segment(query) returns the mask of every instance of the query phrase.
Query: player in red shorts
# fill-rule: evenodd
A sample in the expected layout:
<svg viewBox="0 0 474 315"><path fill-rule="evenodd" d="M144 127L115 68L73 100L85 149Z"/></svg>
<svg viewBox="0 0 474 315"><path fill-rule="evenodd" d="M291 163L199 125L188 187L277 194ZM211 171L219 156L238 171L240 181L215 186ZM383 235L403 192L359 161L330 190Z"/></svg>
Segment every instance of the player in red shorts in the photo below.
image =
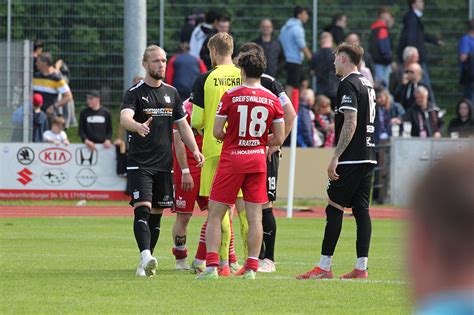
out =
<svg viewBox="0 0 474 315"><path fill-rule="evenodd" d="M198 276L197 279L217 279L219 262L218 250L221 242L221 222L230 205L235 203L239 190L242 189L249 227L247 240L249 257L240 273L247 279L254 279L258 268L258 258L262 242L262 205L268 202L266 187L266 154L267 146L281 145L284 140L284 127L283 110L277 97L272 93L260 85L260 78L264 71L266 66L265 58L259 54L246 53L239 56L238 64L241 69L244 84L229 90L224 94L218 107L213 132L214 137L219 140L223 140L222 152L210 193L208 220L206 235L207 254L206 259L206 271ZM271 123L273 135L267 135Z"/></svg>
<svg viewBox="0 0 474 315"><path fill-rule="evenodd" d="M192 152L187 149L181 139L175 128L174 131L174 167L175 201L175 205L172 211L176 213L176 220L172 230L174 246L172 252L176 259L176 269L181 270L189 270L190 268L186 261L187 255L186 241L187 229L188 224L193 212L196 201L201 210L207 209L208 203L208 198L199 196L199 186L201 174L201 169L193 157ZM182 103L187 115L188 124L190 120L192 109L192 103L188 99ZM202 149L202 136L194 128L193 130L197 144L200 150Z"/></svg>

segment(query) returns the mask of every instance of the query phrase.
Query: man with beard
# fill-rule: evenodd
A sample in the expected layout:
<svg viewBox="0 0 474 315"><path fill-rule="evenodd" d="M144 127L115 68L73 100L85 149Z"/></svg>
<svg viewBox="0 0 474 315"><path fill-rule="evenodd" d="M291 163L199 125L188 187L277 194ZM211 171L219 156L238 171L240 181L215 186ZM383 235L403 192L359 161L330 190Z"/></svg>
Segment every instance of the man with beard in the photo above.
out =
<svg viewBox="0 0 474 315"><path fill-rule="evenodd" d="M152 254L160 233L160 226L163 209L173 207L174 199L173 177L172 132L174 123L183 141L192 153L199 166L203 166L204 158L198 148L192 131L186 120L186 115L183 109L181 98L175 88L163 82L166 68L166 52L159 46L153 45L146 48L143 56L142 65L146 71L145 79L133 86L125 93L120 118L121 125L130 132L129 140L130 144L127 162L127 169L132 193L130 205L134 207L134 232L136 241L140 251L141 259L137 272L137 276L154 276L157 264L157 260Z"/></svg>

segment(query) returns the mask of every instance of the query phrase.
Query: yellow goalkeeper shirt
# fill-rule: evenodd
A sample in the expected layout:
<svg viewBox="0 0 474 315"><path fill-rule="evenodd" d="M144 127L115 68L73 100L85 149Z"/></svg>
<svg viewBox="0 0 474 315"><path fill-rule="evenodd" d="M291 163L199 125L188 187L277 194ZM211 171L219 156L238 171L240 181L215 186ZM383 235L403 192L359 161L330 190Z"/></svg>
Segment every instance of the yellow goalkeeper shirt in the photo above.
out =
<svg viewBox="0 0 474 315"><path fill-rule="evenodd" d="M202 152L206 159L218 156L220 156L222 147L222 142L213 137L213 129L217 108L223 94L230 89L241 84L241 72L239 68L232 64L227 65L221 65L201 75L196 79L190 99L193 104L193 109L191 119L192 126L198 130L203 132L203 141Z"/></svg>

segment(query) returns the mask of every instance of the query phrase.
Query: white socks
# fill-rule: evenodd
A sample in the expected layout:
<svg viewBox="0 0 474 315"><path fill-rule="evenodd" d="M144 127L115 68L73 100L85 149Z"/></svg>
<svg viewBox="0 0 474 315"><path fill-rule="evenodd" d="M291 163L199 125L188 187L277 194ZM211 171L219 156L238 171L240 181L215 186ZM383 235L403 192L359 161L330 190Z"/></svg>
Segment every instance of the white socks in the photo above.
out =
<svg viewBox="0 0 474 315"><path fill-rule="evenodd" d="M217 271L217 267L206 267L206 272L212 272Z"/></svg>
<svg viewBox="0 0 474 315"><path fill-rule="evenodd" d="M142 261L145 261L152 257L151 252L150 250L144 250L140 253Z"/></svg>
<svg viewBox="0 0 474 315"><path fill-rule="evenodd" d="M329 271L331 270L332 260L332 256L329 256L321 255L320 261L318 265L319 268L324 270Z"/></svg>
<svg viewBox="0 0 474 315"><path fill-rule="evenodd" d="M174 248L177 250L183 251L186 250L186 245L176 246L175 244Z"/></svg>
<svg viewBox="0 0 474 315"><path fill-rule="evenodd" d="M367 270L368 257L360 257L359 259L358 257L355 267L355 269L362 270Z"/></svg>

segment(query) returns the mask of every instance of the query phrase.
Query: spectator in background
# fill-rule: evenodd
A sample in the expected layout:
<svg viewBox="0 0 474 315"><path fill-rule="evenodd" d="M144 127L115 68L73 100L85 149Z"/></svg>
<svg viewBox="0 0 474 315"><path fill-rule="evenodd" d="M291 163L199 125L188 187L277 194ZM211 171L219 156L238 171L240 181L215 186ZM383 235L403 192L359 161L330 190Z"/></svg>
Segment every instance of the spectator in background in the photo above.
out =
<svg viewBox="0 0 474 315"><path fill-rule="evenodd" d="M416 186L413 192L410 213L407 250L408 276L412 283L412 287L416 303L416 311L412 314L474 314L474 182L473 151L467 151L445 157L425 174Z"/></svg>
<svg viewBox="0 0 474 315"><path fill-rule="evenodd" d="M474 19L468 20L468 33L461 38L459 45L459 60L461 64L461 73L460 82L464 87L464 96L472 102L474 102Z"/></svg>
<svg viewBox="0 0 474 315"><path fill-rule="evenodd" d="M207 44L210 38L217 33L218 33L219 19L220 19L221 15L211 11L210 16L208 20L206 14L206 21L211 21L211 19L213 19L212 26L212 28L207 28L203 29L205 36L204 40L200 49L198 57L203 61L206 66L207 69L212 69L212 63L211 61L209 49L208 50Z"/></svg>
<svg viewBox="0 0 474 315"><path fill-rule="evenodd" d="M313 121L312 121L310 113L314 105L315 100L315 96L313 90L309 89L305 89L301 91L299 107L298 112L298 119L297 142L297 146L305 148L308 147L314 147Z"/></svg>
<svg viewBox="0 0 474 315"><path fill-rule="evenodd" d="M38 56L36 63L39 71L34 74L33 81L33 91L42 95L44 102L42 107L41 107L48 117L50 121L56 116L59 108L65 105L73 99L72 94L68 84L66 82L55 70L53 66L52 57L50 53L43 53ZM62 96L60 100L57 99L60 94Z"/></svg>
<svg viewBox="0 0 474 315"><path fill-rule="evenodd" d="M42 41L38 39L34 41L33 48L34 49L33 54L33 74L39 71L39 70L37 67L36 63L38 56L42 54L44 47L44 45Z"/></svg>
<svg viewBox="0 0 474 315"><path fill-rule="evenodd" d="M380 143L381 141L388 140L392 135L392 126L399 126L402 124L403 118L405 114L405 110L402 105L394 101L388 90L379 87L375 89L376 97L376 108L375 131L375 143ZM400 135L402 131L400 127L400 132L396 136Z"/></svg>
<svg viewBox="0 0 474 315"><path fill-rule="evenodd" d="M392 72L390 76L389 85L389 92L393 95L395 95L398 89L401 87L403 78L404 72L410 64L417 63L419 62L419 54L417 48L409 46L404 49L403 54L403 63L399 65L396 65L396 68Z"/></svg>
<svg viewBox="0 0 474 315"><path fill-rule="evenodd" d="M375 71L375 77L376 85L383 85L384 87L388 87L390 74L392 69L391 66L393 60L392 55L392 40L389 29L393 28L394 20L392 13L385 7L380 7L378 14L378 20L371 25L371 31L369 39L369 51L373 58Z"/></svg>
<svg viewBox="0 0 474 315"><path fill-rule="evenodd" d="M417 63L412 63L404 70L404 74L402 80L402 84L396 92L395 96L395 100L400 103L401 103L405 110L407 110L412 107L415 102L414 92L418 86L424 86L428 88L423 82L422 84L423 71L422 67ZM431 102L431 95L429 99Z"/></svg>
<svg viewBox="0 0 474 315"><path fill-rule="evenodd" d="M331 102L329 98L323 95L318 95L315 99L315 105L313 108L315 115L314 124L319 136L322 135L322 139L323 139L321 147L329 148L333 148L335 143L334 118L334 114L331 109Z"/></svg>
<svg viewBox="0 0 474 315"><path fill-rule="evenodd" d="M233 44L233 49L232 58L234 58L237 56L238 50L237 52L238 47L235 41L235 35L234 37L231 31L231 22L232 20L230 16L225 14L220 14L217 26L217 31L220 32L224 32L229 34L232 36ZM204 53L209 54L209 51L207 47L207 44L209 40L208 38L203 45L203 50L205 45L206 52Z"/></svg>
<svg viewBox="0 0 474 315"><path fill-rule="evenodd" d="M332 23L324 28L324 31L329 32L332 36L336 44L337 45L341 43L345 40L346 36L345 34L345 30L347 26L347 16L343 14L337 14L332 17Z"/></svg>
<svg viewBox="0 0 474 315"><path fill-rule="evenodd" d="M335 76L334 57L334 44L332 35L328 32L323 32L320 36L320 48L313 54L310 65L310 74L316 76L316 95L324 95L330 99L330 103L334 105L336 103L337 89L340 80Z"/></svg>
<svg viewBox="0 0 474 315"><path fill-rule="evenodd" d="M187 99L192 91L194 82L200 74L206 72L207 68L202 60L194 56L189 53L189 45L185 42L179 44L179 52L169 60L167 64L165 82L175 87L180 95L181 99Z"/></svg>
<svg viewBox="0 0 474 315"><path fill-rule="evenodd" d="M270 19L266 18L261 21L260 26L260 37L252 41L254 42L262 47L264 52L265 57L267 61L267 65L266 69L264 73L276 78L276 76L280 67L284 62L285 58L282 47L280 42L272 36L273 32L273 25Z"/></svg>
<svg viewBox="0 0 474 315"><path fill-rule="evenodd" d="M67 135L64 130L65 122L64 118L62 117L55 117L53 120L51 127L51 130L48 130L43 133L43 138L44 142L51 143L55 144L56 145L62 144L69 145L69 141Z"/></svg>
<svg viewBox="0 0 474 315"><path fill-rule="evenodd" d="M41 94L35 93L33 96L33 132L32 141L39 143L43 142L43 135L45 131L49 130L49 125L47 117L45 113L41 109L43 102L43 98Z"/></svg>
<svg viewBox="0 0 474 315"><path fill-rule="evenodd" d="M430 104L428 98L428 89L424 86L418 86L415 91L415 105L408 109L404 116L404 121L407 121L411 123L411 136L413 137L428 138L426 137L441 138L441 133L442 122L439 116L439 109Z"/></svg>
<svg viewBox="0 0 474 315"><path fill-rule="evenodd" d="M309 61L312 57L312 54L306 45L305 36L305 32L303 26L309 19L310 13L309 8L298 5L294 8L293 15L294 17L289 19L281 29L279 40L283 48L286 61L287 81L286 90L287 94L291 99L294 87L295 88L299 89L301 81L303 69L302 70L303 54Z"/></svg>
<svg viewBox="0 0 474 315"><path fill-rule="evenodd" d="M449 134L452 138L465 137L474 137L474 119L472 113L473 112L472 103L468 99L464 99L459 101L456 107L456 113L457 117L452 119L449 124L448 129Z"/></svg>
<svg viewBox="0 0 474 315"><path fill-rule="evenodd" d="M200 57L201 50L206 39L217 33L217 25L219 17L218 13L210 9L205 15L205 20L201 23L196 26L193 31L189 42L191 55L196 57Z"/></svg>
<svg viewBox="0 0 474 315"><path fill-rule="evenodd" d="M364 50L364 53L363 58L360 65L359 66L359 70L364 76L370 80L373 85L375 84L374 79L375 67L374 62L372 56L368 51ZM360 36L356 33L352 32L347 35L346 40L347 43L353 44L361 46Z"/></svg>
<svg viewBox="0 0 474 315"><path fill-rule="evenodd" d="M108 109L101 106L100 99L100 93L96 90L92 90L86 93L87 99L87 105L88 107L81 111L79 123L79 135L83 143L92 151L96 150L96 144L103 144L105 149L109 149L112 145L111 138L112 140L112 122L111 115Z"/></svg>
<svg viewBox="0 0 474 315"><path fill-rule="evenodd" d="M203 22L205 17L203 12L199 9L195 9L193 13L191 15L185 16L184 22L184 26L181 28L180 33L180 43L187 42L189 44L192 33L196 26Z"/></svg>
<svg viewBox="0 0 474 315"><path fill-rule="evenodd" d="M399 60L402 60L403 49L408 46L412 46L418 49L420 61L425 77L425 82L432 93L431 82L426 64L427 52L425 45L425 42L429 42L440 46L444 46L444 42L436 37L425 33L423 24L421 20L424 8L424 0L408 0L409 10L403 18L403 26L400 35L398 50L398 54Z"/></svg>

